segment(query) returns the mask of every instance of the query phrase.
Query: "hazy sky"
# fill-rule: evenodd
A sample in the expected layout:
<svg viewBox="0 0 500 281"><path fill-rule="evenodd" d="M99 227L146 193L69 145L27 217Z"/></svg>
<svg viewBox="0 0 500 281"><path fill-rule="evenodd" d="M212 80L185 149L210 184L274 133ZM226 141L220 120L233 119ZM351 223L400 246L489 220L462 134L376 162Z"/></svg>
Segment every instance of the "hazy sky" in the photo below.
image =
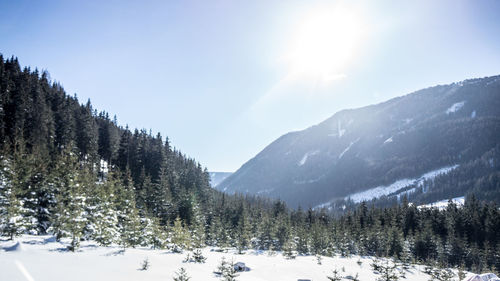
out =
<svg viewBox="0 0 500 281"><path fill-rule="evenodd" d="M134 128L145 128L169 137L173 145L199 161L211 171L234 171L280 135L319 123L339 110L376 103L426 87L471 78L500 74L500 1L421 0L416 1L231 1L19 1L0 0L0 53L7 57L14 55L18 57L22 65L48 70L53 79L61 82L69 94L77 93L82 103L90 98L96 108L117 115L119 123Z"/></svg>

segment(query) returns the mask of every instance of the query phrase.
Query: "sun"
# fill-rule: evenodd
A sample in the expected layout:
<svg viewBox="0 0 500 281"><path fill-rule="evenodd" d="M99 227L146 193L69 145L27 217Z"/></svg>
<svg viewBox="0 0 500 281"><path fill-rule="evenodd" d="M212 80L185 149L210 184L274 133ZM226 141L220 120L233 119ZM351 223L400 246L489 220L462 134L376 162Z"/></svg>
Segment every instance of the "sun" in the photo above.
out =
<svg viewBox="0 0 500 281"><path fill-rule="evenodd" d="M357 50L361 43L362 27L360 18L353 12L345 8L335 7L336 8L316 12L311 14L302 21L298 26L291 44L291 50L285 57L291 68L291 74L294 76L310 76L316 79L328 80L332 80L346 76L343 72L344 69L355 55Z"/></svg>

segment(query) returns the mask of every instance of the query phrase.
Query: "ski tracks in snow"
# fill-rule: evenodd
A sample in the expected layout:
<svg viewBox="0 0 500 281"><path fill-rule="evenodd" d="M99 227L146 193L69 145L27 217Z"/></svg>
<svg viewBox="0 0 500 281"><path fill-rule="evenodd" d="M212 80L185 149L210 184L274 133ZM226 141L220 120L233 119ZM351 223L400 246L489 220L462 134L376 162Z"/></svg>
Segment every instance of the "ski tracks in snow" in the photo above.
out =
<svg viewBox="0 0 500 281"><path fill-rule="evenodd" d="M24 266L19 260L16 260L14 261L16 265L19 270L23 275L26 279L28 281L35 281L34 279Z"/></svg>

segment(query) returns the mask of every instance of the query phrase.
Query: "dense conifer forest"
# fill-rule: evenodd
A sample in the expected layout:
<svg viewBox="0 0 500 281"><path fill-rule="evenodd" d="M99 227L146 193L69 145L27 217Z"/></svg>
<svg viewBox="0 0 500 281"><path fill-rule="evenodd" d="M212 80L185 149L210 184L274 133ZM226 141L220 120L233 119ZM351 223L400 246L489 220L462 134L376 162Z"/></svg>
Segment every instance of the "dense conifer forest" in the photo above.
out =
<svg viewBox="0 0 500 281"><path fill-rule="evenodd" d="M0 233L11 238L24 233L55 235L57 239L68 238L72 241L70 250L76 250L82 240L94 240L103 245L118 244L128 247L144 246L178 251L191 250L209 245L222 249L235 247L242 252L250 248L282 251L285 256L292 258L297 255L368 255L394 258L402 263L419 262L447 267L460 267L475 271L500 271L500 211L498 205L478 200L472 194L463 207L451 204L444 210L420 208L404 199L401 204L389 204L382 208L369 203L362 203L336 217L323 210L291 210L280 200L273 201L253 196L227 195L210 188L207 170L198 163L170 146L168 139L150 132L120 126L108 113L95 111L90 102L81 105L76 96L69 96L59 84L51 81L48 73L21 67L17 58L4 59L0 55ZM487 177L480 189L498 193L498 178ZM434 182L430 189L439 192L439 182Z"/></svg>

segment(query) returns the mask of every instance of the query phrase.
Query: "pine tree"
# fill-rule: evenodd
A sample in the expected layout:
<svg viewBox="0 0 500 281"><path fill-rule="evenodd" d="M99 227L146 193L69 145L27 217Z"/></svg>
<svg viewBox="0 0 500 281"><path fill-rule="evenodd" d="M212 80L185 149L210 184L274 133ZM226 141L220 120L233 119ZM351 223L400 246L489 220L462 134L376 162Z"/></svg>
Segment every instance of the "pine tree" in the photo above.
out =
<svg viewBox="0 0 500 281"><path fill-rule="evenodd" d="M145 271L149 269L151 265L148 258L146 257L141 264L141 270Z"/></svg>
<svg viewBox="0 0 500 281"><path fill-rule="evenodd" d="M401 254L403 250L404 244L403 238L400 231L397 227L393 226L390 230L389 232L388 247L388 252L389 256L399 258L397 259L401 258Z"/></svg>
<svg viewBox="0 0 500 281"><path fill-rule="evenodd" d="M296 243L294 238L290 237L289 238L285 243L283 246L283 256L287 259L295 259L297 255L298 254L296 249L297 249Z"/></svg>
<svg viewBox="0 0 500 281"><path fill-rule="evenodd" d="M94 196L97 195L97 198L94 197L95 202L94 209L88 211L89 219L93 218L95 221L94 233L93 238L100 244L106 246L114 242L119 242L118 237L119 237L118 220L118 212L117 212L114 200L116 193L118 182L114 175L110 173L107 178L106 181L99 185L94 185L97 190L93 190Z"/></svg>
<svg viewBox="0 0 500 281"><path fill-rule="evenodd" d="M113 172L109 172L105 180L97 184L93 183L93 179L95 179L96 175L92 174L87 175L87 186L89 186L88 190L90 193L88 196L88 203L86 209L88 222L86 227L86 231L90 237L90 239L94 239L100 244L106 246L115 242L119 242L118 215L115 204L116 193L119 183L119 182Z"/></svg>
<svg viewBox="0 0 500 281"><path fill-rule="evenodd" d="M218 250L222 252L227 252L227 249L229 246L230 237L227 230L228 228L222 220L221 218L217 218L215 221L214 228L217 232L216 239Z"/></svg>
<svg viewBox="0 0 500 281"><path fill-rule="evenodd" d="M306 255L310 253L310 246L308 231L305 227L301 226L297 231L297 240L296 247L299 254L304 254Z"/></svg>
<svg viewBox="0 0 500 281"><path fill-rule="evenodd" d="M240 276L239 275L236 270L235 268L235 264L233 260L230 260L232 261L228 263L226 269L223 274L223 280L226 281L236 281L236 277Z"/></svg>
<svg viewBox="0 0 500 281"><path fill-rule="evenodd" d="M238 222L238 224L236 232L236 243L239 255L240 254L242 254L244 250L246 250L249 245L250 241L250 223L249 225L247 214L243 206L240 206L241 210Z"/></svg>
<svg viewBox="0 0 500 281"><path fill-rule="evenodd" d="M152 244L152 240L153 238L155 225L152 219L148 217L141 217L140 220L140 240L139 244L142 246L146 247Z"/></svg>
<svg viewBox="0 0 500 281"><path fill-rule="evenodd" d="M323 264L322 263L322 259L323 259L321 255L318 254L314 257L316 257L317 263L319 265Z"/></svg>
<svg viewBox="0 0 500 281"><path fill-rule="evenodd" d="M378 280L376 281L395 281L399 280L399 276L397 272L397 267L396 263L392 262L391 262L387 259L386 258L384 263L379 264L379 268L378 270L380 273L380 277L376 279Z"/></svg>
<svg viewBox="0 0 500 281"><path fill-rule="evenodd" d="M80 240L82 236L84 228L86 224L85 207L85 197L79 186L75 185L70 191L70 196L67 204L63 213L62 214L63 228L68 234L71 239L71 243L68 247L69 250L74 251L78 249L80 244Z"/></svg>
<svg viewBox="0 0 500 281"><path fill-rule="evenodd" d="M56 201L56 195L57 191L51 177L51 172L49 168L45 171L40 171L44 173L43 179L39 180L36 184L38 186L37 191L35 205L36 220L38 223L38 234L47 234L49 229L52 215L51 211L55 205ZM37 178L42 177L38 174Z"/></svg>
<svg viewBox="0 0 500 281"><path fill-rule="evenodd" d="M67 230L63 227L65 226L64 217L63 215L65 211L65 205L64 200L68 197L66 197L61 194L63 192L59 192L56 196L56 200L55 198L56 203L54 207L52 208L51 225L48 230L51 234L55 235L56 240L58 241L67 235ZM67 192L64 193L67 194Z"/></svg>
<svg viewBox="0 0 500 281"><path fill-rule="evenodd" d="M159 224L159 219L155 217L151 217L153 218L149 218L151 222L151 235L148 239L153 249L164 249L167 237L167 229Z"/></svg>
<svg viewBox="0 0 500 281"><path fill-rule="evenodd" d="M10 170L9 164L7 160L5 160L4 156L0 154L0 231L4 236L7 231L3 230L7 227L7 223L10 221L9 215L7 213L7 207L11 204L9 199L11 195L9 194L12 192L7 181L7 177L6 173ZM0 62L0 66L3 66L3 58Z"/></svg>
<svg viewBox="0 0 500 281"><path fill-rule="evenodd" d="M231 260L231 262L226 261L225 257L222 257L220 264L219 264L215 273L219 275L224 281L235 281L238 274L235 268L235 265L233 260Z"/></svg>
<svg viewBox="0 0 500 281"><path fill-rule="evenodd" d="M150 213L150 209L154 199L149 196L152 192L153 188L153 184L150 176L146 174L145 166L142 166L139 178L135 180L137 183L135 192L136 206L138 210L141 217L143 217Z"/></svg>
<svg viewBox="0 0 500 281"><path fill-rule="evenodd" d="M350 250L350 238L347 232L343 232L339 238L337 246L337 248L340 252L340 255L343 257L349 257L351 253Z"/></svg>
<svg viewBox="0 0 500 281"><path fill-rule="evenodd" d="M6 178L2 174L0 194L0 232L3 235L8 236L11 240L24 232L22 210L22 203L17 197L15 189Z"/></svg>
<svg viewBox="0 0 500 281"><path fill-rule="evenodd" d="M130 151L131 133L127 125L125 129L122 133L119 142L119 148L117 154L117 158L115 162L120 169L128 174L130 173L130 167L131 163L130 158Z"/></svg>
<svg viewBox="0 0 500 281"><path fill-rule="evenodd" d="M172 198L170 188L170 184L168 178L168 172L166 168L166 164L167 163L163 162L159 172L159 177L158 182L153 184L153 189L150 195L151 207L151 214L156 217L161 218L168 218L172 210ZM164 223L167 221L165 219Z"/></svg>
<svg viewBox="0 0 500 281"><path fill-rule="evenodd" d="M277 249L282 250L282 248L284 244L288 239L290 235L291 228L289 218L284 214L284 210L279 212L280 215L275 218L275 223L276 225L273 236L275 237L275 244Z"/></svg>
<svg viewBox="0 0 500 281"><path fill-rule="evenodd" d="M207 258L203 256L201 249L195 249L193 252L193 256L194 262L199 263L205 263L206 259Z"/></svg>
<svg viewBox="0 0 500 281"><path fill-rule="evenodd" d="M216 246L218 243L218 233L221 226L219 217L217 217L213 215L209 216L207 222L208 226L206 238L206 244L210 246Z"/></svg>
<svg viewBox="0 0 500 281"><path fill-rule="evenodd" d="M411 241L404 241L400 259L402 263L403 269L408 270L410 267L413 260L412 256L411 247Z"/></svg>
<svg viewBox="0 0 500 281"><path fill-rule="evenodd" d="M206 222L205 221L205 217L202 213L199 206L196 202L194 202L193 205L193 213L192 218L191 229L192 247L196 248L200 248L204 246L206 237L205 232L205 226ZM195 201L196 200L194 198L191 200Z"/></svg>
<svg viewBox="0 0 500 281"><path fill-rule="evenodd" d="M170 246L173 252L180 253L185 249L190 249L192 244L190 235L188 230L182 225L182 220L178 217L177 217L174 222L170 235L171 246Z"/></svg>
<svg viewBox="0 0 500 281"><path fill-rule="evenodd" d="M332 276L327 276L328 280L333 281L341 281L343 279L341 275L339 273L337 269L333 269L335 270L332 270Z"/></svg>
<svg viewBox="0 0 500 281"><path fill-rule="evenodd" d="M135 206L135 197L133 187L133 183L129 173L125 173L125 180L123 184L117 186L117 190L116 203L121 244L125 247L134 247L140 244L141 229L140 228L140 220L137 209Z"/></svg>
<svg viewBox="0 0 500 281"><path fill-rule="evenodd" d="M68 236L69 234L67 219L68 219L67 206L72 195L72 190L77 183L78 173L77 160L76 156L72 151L74 146L70 145L64 149L58 154L55 162L56 166L52 169L50 181L56 191L54 204L50 210L51 214L51 225L48 231L56 236L58 241L62 238Z"/></svg>
<svg viewBox="0 0 500 281"><path fill-rule="evenodd" d="M50 177L48 167L49 157L47 151L43 151L38 148L33 148L30 154L27 150L20 145L18 150L13 155L13 174L12 184L16 185L19 192L18 197L23 206L23 213L25 232L32 234L44 234L49 226L50 216L49 209L53 206L55 195L55 191L52 185L48 181Z"/></svg>
<svg viewBox="0 0 500 281"><path fill-rule="evenodd" d="M431 269L429 274L431 275L430 281L451 281L455 275L452 270L448 269L442 269L434 267L434 268Z"/></svg>
<svg viewBox="0 0 500 281"><path fill-rule="evenodd" d="M38 234L39 225L40 225L37 219L37 210L38 206L36 200L36 187L32 179L36 177L35 164L35 160L33 155L27 153L24 141L21 140L13 154L11 162L8 181L11 186L13 208L20 211L19 216L15 221L15 224L21 233L25 233ZM20 205L19 208L14 205Z"/></svg>
<svg viewBox="0 0 500 281"><path fill-rule="evenodd" d="M80 242L83 232L83 230L87 222L86 217L85 209L86 199L81 183L78 182L71 186L69 193L70 195L65 211L63 214L64 228L67 229L71 239L71 243L68 247L72 252L79 248Z"/></svg>
<svg viewBox="0 0 500 281"><path fill-rule="evenodd" d="M119 242L117 239L119 233L118 226L118 216L112 201L108 198L104 198L102 202L97 206L96 213L96 226L95 230L94 239L100 244L106 246L112 244L110 243Z"/></svg>
<svg viewBox="0 0 500 281"><path fill-rule="evenodd" d="M458 270L458 275L457 273L459 281L461 281L465 280L465 279L467 275L465 271L464 272L464 268L463 265L461 265Z"/></svg>
<svg viewBox="0 0 500 281"><path fill-rule="evenodd" d="M222 275L226 269L228 262L227 262L225 257L223 256L221 259L221 260L215 272L217 274L221 276L222 276Z"/></svg>
<svg viewBox="0 0 500 281"><path fill-rule="evenodd" d="M80 153L81 153L80 158L81 160L85 160L92 164L97 163L98 147L98 135L96 121L93 115L93 111L92 106L89 99L86 104L81 106L79 111L76 114L76 144Z"/></svg>
<svg viewBox="0 0 500 281"><path fill-rule="evenodd" d="M55 180L54 185L59 191L56 195L56 205L53 210L52 223L50 231L56 235L56 239L68 236L71 238L71 245L67 247L74 252L79 247L80 241L83 235L83 230L87 224L86 207L87 195L85 191L91 181L86 173L82 172L78 166L78 161L70 146L63 151L59 157L58 165L55 169Z"/></svg>
<svg viewBox="0 0 500 281"><path fill-rule="evenodd" d="M102 112L99 116L97 120L98 130L98 153L101 158L109 164L112 160L115 153L116 153L118 141L118 136L115 125L110 121L108 113Z"/></svg>
<svg viewBox="0 0 500 281"><path fill-rule="evenodd" d="M312 249L313 253L317 254L322 255L326 254L326 251L328 247L328 236L326 232L325 228L318 223L315 223L311 228L311 239Z"/></svg>
<svg viewBox="0 0 500 281"><path fill-rule="evenodd" d="M274 242L275 224L273 220L267 216L264 216L261 221L261 229L260 240L261 246L263 249L267 249L274 248Z"/></svg>
<svg viewBox="0 0 500 281"><path fill-rule="evenodd" d="M190 278L187 274L186 270L184 268L180 268L175 274L177 275L172 279L175 281L189 281L190 279Z"/></svg>

